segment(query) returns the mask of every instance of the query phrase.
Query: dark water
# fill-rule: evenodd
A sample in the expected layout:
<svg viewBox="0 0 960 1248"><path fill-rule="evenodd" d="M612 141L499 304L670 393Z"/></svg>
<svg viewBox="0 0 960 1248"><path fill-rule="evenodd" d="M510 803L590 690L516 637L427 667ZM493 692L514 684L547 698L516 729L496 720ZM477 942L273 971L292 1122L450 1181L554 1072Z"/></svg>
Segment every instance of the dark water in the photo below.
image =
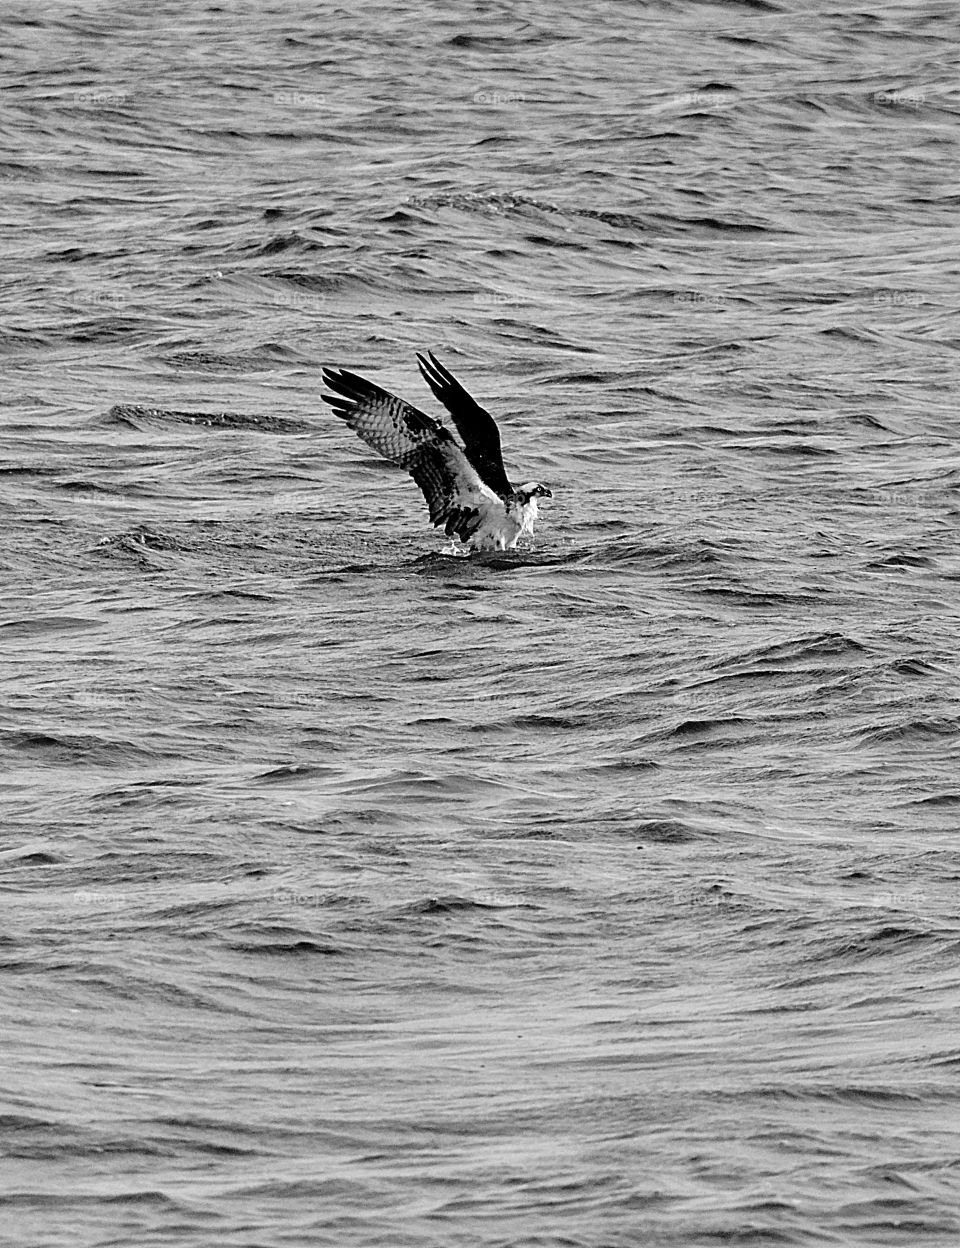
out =
<svg viewBox="0 0 960 1248"><path fill-rule="evenodd" d="M0 1013L4 1030L0 1235L16 1246L151 1245L622 1248L629 1245L960 1244L960 779L958 775L958 73L952 5L626 4L588 5L6 4L3 19L0 551L3 650ZM510 556L447 558L411 482L370 454L318 401L323 363L355 368L436 413L413 359L432 348L501 419L510 474L555 487L532 545Z"/></svg>

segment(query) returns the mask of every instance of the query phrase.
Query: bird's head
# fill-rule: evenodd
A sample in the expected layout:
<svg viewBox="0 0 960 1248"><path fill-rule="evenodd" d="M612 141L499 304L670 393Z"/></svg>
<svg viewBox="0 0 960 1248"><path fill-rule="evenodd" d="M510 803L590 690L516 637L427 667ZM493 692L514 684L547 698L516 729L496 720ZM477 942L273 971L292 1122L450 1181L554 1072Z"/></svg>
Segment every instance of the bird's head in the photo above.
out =
<svg viewBox="0 0 960 1248"><path fill-rule="evenodd" d="M552 491L546 486L538 482L527 482L517 488L516 493L521 502L525 504L532 499L543 498L553 498Z"/></svg>

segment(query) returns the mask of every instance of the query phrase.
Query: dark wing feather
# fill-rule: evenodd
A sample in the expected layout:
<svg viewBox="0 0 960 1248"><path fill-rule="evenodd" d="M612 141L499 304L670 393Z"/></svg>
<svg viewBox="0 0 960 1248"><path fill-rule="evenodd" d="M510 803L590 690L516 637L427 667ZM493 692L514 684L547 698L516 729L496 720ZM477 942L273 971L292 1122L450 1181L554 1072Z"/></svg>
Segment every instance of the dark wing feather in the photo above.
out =
<svg viewBox="0 0 960 1248"><path fill-rule="evenodd" d="M476 529L480 522L477 505L495 501L445 425L351 371L325 368L322 373L324 382L334 393L320 396L357 435L379 453L410 473L426 498L431 522L437 526L443 524L448 535L455 535L465 541Z"/></svg>
<svg viewBox="0 0 960 1248"><path fill-rule="evenodd" d="M436 397L449 412L463 441L467 456L482 479L502 499L513 493L513 488L505 473L499 430L494 418L480 406L448 370L429 351L426 356L417 354L421 372Z"/></svg>
<svg viewBox="0 0 960 1248"><path fill-rule="evenodd" d="M344 369L323 368L322 373L324 382L334 394L321 394L321 398L365 441L387 459L409 470L425 446L436 440L441 430L450 436L441 423L360 376Z"/></svg>

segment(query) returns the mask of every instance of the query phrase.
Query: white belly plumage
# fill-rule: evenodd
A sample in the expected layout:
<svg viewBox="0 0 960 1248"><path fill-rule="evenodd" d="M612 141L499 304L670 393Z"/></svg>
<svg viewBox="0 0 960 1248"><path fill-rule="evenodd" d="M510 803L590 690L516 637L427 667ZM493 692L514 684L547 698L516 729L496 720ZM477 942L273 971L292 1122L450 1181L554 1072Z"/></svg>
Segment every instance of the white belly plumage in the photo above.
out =
<svg viewBox="0 0 960 1248"><path fill-rule="evenodd" d="M511 550L515 548L519 537L533 532L533 523L538 513L536 502L532 499L527 504L512 503L505 507L502 503L491 503L482 510L481 523L469 543L477 550Z"/></svg>

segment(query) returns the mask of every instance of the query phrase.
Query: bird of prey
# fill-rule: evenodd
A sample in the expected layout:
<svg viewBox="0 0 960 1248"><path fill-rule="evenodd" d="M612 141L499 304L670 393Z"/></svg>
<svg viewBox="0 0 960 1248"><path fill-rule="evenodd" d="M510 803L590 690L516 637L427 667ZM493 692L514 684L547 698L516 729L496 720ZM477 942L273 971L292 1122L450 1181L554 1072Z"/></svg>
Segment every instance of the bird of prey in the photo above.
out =
<svg viewBox="0 0 960 1248"><path fill-rule="evenodd" d="M406 470L419 486L427 502L431 523L475 550L514 550L520 536L533 533L533 524L538 514L538 499L552 496L551 490L535 480L514 487L504 469L499 430L493 417L479 405L432 353L417 356L421 373L435 396L449 412L463 445L443 424L362 377L344 369L324 368L323 383L334 393L320 395L359 437L383 456Z"/></svg>

